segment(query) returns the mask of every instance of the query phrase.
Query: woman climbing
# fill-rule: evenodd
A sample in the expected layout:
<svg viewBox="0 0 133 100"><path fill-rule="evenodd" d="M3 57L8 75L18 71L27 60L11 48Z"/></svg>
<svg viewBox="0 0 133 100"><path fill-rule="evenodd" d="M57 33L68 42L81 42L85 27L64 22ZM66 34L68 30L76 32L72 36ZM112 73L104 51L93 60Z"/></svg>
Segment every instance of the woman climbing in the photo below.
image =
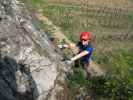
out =
<svg viewBox="0 0 133 100"><path fill-rule="evenodd" d="M93 50L93 48L91 44L91 33L89 32L81 32L80 36L80 40L76 45L74 44L70 44L72 43L68 44L58 45L59 48L73 48L77 47L78 49L78 53L73 57L69 60L64 61L68 64L70 64L77 60L80 60L81 62L81 64L82 62L86 71L88 79L90 76L90 69L89 64L90 66L90 60Z"/></svg>

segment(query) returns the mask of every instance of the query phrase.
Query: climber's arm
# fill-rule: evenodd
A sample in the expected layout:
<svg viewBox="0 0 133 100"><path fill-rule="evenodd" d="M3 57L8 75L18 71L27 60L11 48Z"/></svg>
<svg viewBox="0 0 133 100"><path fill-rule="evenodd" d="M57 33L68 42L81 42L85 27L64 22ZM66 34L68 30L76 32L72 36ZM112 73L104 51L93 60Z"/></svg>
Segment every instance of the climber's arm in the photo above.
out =
<svg viewBox="0 0 133 100"><path fill-rule="evenodd" d="M77 46L73 43L68 43L70 44L59 44L58 47L61 48L75 48Z"/></svg>
<svg viewBox="0 0 133 100"><path fill-rule="evenodd" d="M71 61L74 61L88 54L89 52L85 50L86 51L83 51L72 58L71 57Z"/></svg>
<svg viewBox="0 0 133 100"><path fill-rule="evenodd" d="M58 45L59 48L68 48L72 50L74 54L77 54L79 51L79 49L75 43L67 43L69 44Z"/></svg>

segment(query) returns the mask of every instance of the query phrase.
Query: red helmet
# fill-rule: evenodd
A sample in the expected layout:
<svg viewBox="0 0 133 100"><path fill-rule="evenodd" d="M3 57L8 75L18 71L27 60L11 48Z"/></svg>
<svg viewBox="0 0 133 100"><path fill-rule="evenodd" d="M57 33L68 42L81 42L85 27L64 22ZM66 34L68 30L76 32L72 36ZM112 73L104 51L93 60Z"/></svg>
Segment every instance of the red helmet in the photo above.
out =
<svg viewBox="0 0 133 100"><path fill-rule="evenodd" d="M89 32L81 32L80 36L80 40L87 40L91 39L91 33Z"/></svg>

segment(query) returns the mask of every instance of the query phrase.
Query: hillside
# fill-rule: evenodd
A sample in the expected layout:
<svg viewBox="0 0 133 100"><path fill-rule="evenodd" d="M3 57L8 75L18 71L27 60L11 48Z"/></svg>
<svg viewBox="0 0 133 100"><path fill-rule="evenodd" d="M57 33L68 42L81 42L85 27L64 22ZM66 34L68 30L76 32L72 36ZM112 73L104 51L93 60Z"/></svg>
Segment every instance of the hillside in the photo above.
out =
<svg viewBox="0 0 133 100"><path fill-rule="evenodd" d="M59 43L62 42L63 38L67 40L70 40L76 43L79 39L79 33L83 31L88 31L92 32L93 38L93 42L95 49L92 57L93 61L100 65L99 69L103 69L107 71L107 75L103 78L99 79L100 78L94 78L88 83L90 87L91 88L93 87L97 95L108 96L113 99L120 99L124 100L128 98L128 97L132 92L132 67L133 61L132 63L133 49L133 1L131 0L95 0L49 0L47 1L43 0L37 1L39 0L23 0L30 11L32 16L34 17L33 20L38 19L38 21L34 21L35 26L41 26L43 30L45 30L49 37L52 38L56 36L62 38L56 41ZM83 85L84 88L87 82L83 79L82 74L75 73L70 80L72 93L78 91L78 85ZM50 20L50 24L47 23L47 20ZM131 87L131 91L127 88L127 87ZM67 56L70 54L67 50ZM60 35L56 33L64 33ZM68 39L64 38L64 34ZM94 85L90 86L91 82ZM123 84L127 84L124 87ZM99 91L105 91L104 93ZM128 95L127 91L130 91ZM122 95L126 95L125 97ZM83 82L82 84L81 79Z"/></svg>
<svg viewBox="0 0 133 100"><path fill-rule="evenodd" d="M133 47L132 43L133 31L132 29L133 25L132 21L133 19L133 10L132 5L133 7L133 2L130 0L119 0L117 1L113 0L105 1L107 0L102 0L99 2L96 0L91 1L89 0L76 0L72 1L68 0L51 0L47 1L41 0L39 1L33 0L29 1L24 1L33 5L29 5L35 7L29 7L33 13L38 13L38 12L42 13L45 17L47 17L56 25L61 28L61 29L64 33L70 40L77 41L78 39L79 32L84 31L88 31L92 32L96 39L96 53L98 54L102 53L100 52L101 50L104 54L107 51L111 51L112 49L114 50L122 48L126 48L131 49L129 48ZM50 30L45 27L44 30L51 34Z"/></svg>

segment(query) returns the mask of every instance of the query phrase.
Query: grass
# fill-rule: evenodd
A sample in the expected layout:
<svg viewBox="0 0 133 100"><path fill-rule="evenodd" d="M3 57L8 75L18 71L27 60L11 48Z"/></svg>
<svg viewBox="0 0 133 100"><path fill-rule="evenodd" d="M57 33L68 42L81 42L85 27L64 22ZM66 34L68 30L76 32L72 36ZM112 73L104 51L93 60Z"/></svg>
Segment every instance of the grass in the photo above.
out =
<svg viewBox="0 0 133 100"><path fill-rule="evenodd" d="M100 59L101 63L103 63L107 65L105 66L110 66L110 68L106 75L107 76L98 77L94 77L92 78L88 81L84 78L83 69L79 68L81 67L80 65L78 68L74 68L74 73L68 77L68 85L71 91L74 98L78 93L81 93L81 88L84 89L84 92L93 91L91 90L95 91L96 99L97 100L132 100L133 96L132 97L133 89L132 91L133 87L132 88L133 84L133 67L132 69L133 61L133 53L128 51L129 50L123 49L123 50L119 50L119 53L115 54L107 54L111 56L104 55L101 57L104 57ZM89 93L88 95L90 95Z"/></svg>
<svg viewBox="0 0 133 100"><path fill-rule="evenodd" d="M77 3L79 4L68 1L64 0L65 1L60 2L56 0L51 0L47 2L48 1L40 0L41 1L34 0L30 0L32 1L28 1L34 6L32 7L38 8L35 10L42 9L43 11L43 15L47 17L56 25L60 27L61 27L62 31L69 37L72 37L71 34L75 34L76 38L78 37L78 33L82 31L91 31L92 33L96 33L96 34L99 38L99 33L101 37L101 35L106 35L104 34L105 32L107 36L109 34L115 33L118 31L122 32L126 32L132 30L132 13L130 10L129 13L125 15L125 12L126 14L128 10L123 10L122 7L118 9L119 8L113 9L115 8L110 8L106 6L101 6L91 5L90 0L87 5L82 6L82 0L81 0ZM109 1L114 3L116 1ZM103 0L99 2L104 2L104 0ZM27 0L26 2L28 2ZM104 31L104 33L102 32Z"/></svg>
<svg viewBox="0 0 133 100"><path fill-rule="evenodd" d="M96 45L103 44L103 49L104 48L106 48L106 46L104 46L106 44L106 40L105 42L100 41L101 40L103 40L103 37L107 37L110 34L121 33L125 33L132 32L132 12L129 13L131 14L125 15L124 16L124 10L121 15L121 12L117 12L119 13L115 15L117 16L112 15L116 13L113 9L105 8L107 9L106 12L102 12L102 9L98 14L97 10L94 10L90 11L90 9L88 9L90 13L88 14L87 15L87 10L82 11L82 9L78 7L67 7L63 5L64 6L59 6L55 4L56 5L49 5L45 7L43 12L44 14L45 15L52 20L55 25L59 26L68 38L73 41L77 41L78 39L79 32L84 31L90 31L96 35L97 36L97 40L99 40L99 43L99 44ZM96 46L96 49L100 49L99 46ZM122 41L120 45L124 45L122 43ZM113 45L111 45L112 47L113 50ZM56 13L53 12L57 11L56 12ZM129 47L130 46L126 45L127 46ZM100 15L102 16L97 16ZM115 42L117 42L116 40ZM55 17L56 16L58 17Z"/></svg>
<svg viewBox="0 0 133 100"><path fill-rule="evenodd" d="M72 75L71 73L68 77L68 78L67 82L68 86L71 96L73 99L74 100L75 100L75 96L81 93L81 89L85 90L84 91L84 92L88 90L86 90L88 85L88 82L85 78L84 71L81 67L80 69L81 65L79 68L75 68L73 69L74 71Z"/></svg>

